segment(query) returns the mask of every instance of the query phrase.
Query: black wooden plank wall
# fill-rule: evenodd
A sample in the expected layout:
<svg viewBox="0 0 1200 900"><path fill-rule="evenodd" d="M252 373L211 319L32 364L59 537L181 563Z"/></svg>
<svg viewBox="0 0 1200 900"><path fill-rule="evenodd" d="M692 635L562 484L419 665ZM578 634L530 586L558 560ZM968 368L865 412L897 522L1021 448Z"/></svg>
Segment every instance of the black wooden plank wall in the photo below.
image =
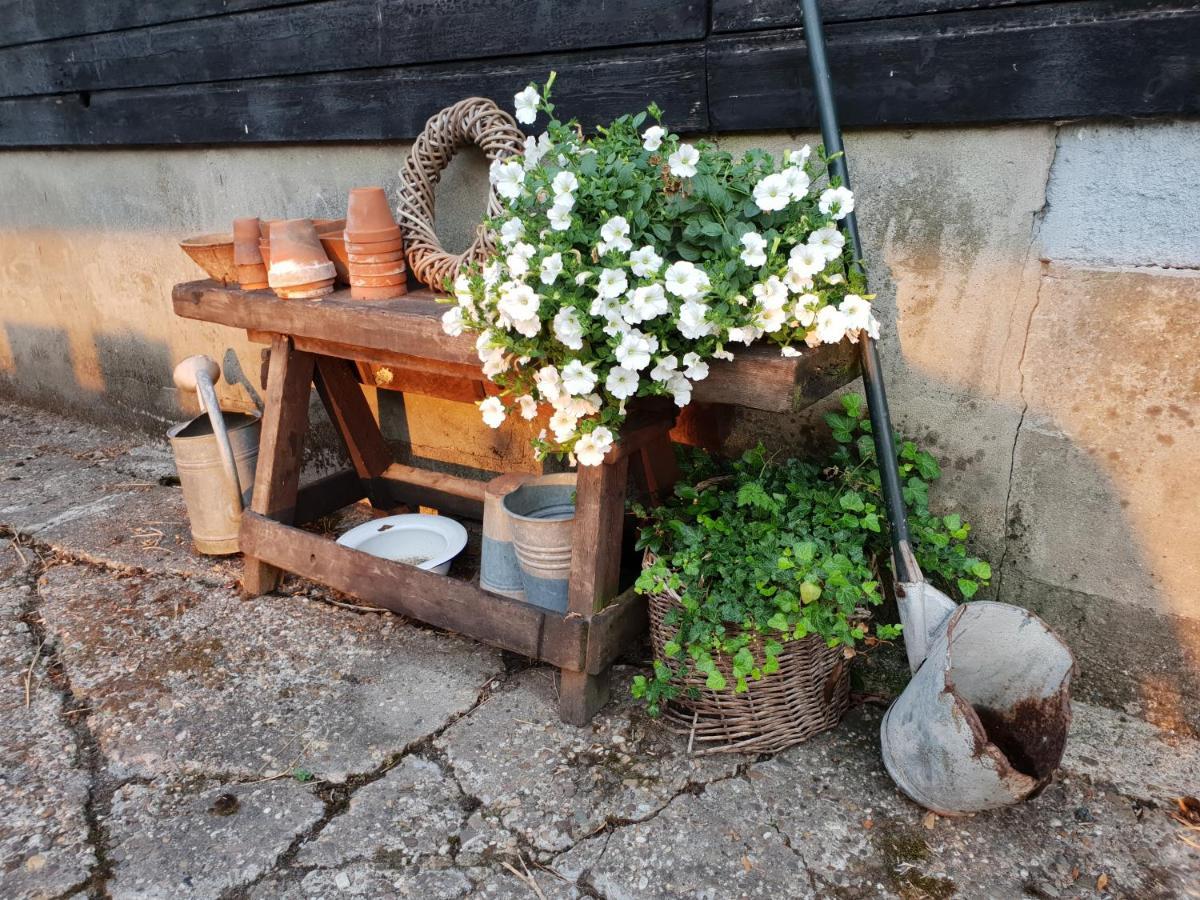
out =
<svg viewBox="0 0 1200 900"><path fill-rule="evenodd" d="M482 94L506 103L524 84L558 70L558 108L590 125L657 99L673 128L688 132L810 127L814 120L797 0L158 0L0 0L0 146L56 146L398 139L414 137L430 114L465 95ZM828 36L844 121L851 125L886 125L1200 113L1200 0L824 0Z"/></svg>

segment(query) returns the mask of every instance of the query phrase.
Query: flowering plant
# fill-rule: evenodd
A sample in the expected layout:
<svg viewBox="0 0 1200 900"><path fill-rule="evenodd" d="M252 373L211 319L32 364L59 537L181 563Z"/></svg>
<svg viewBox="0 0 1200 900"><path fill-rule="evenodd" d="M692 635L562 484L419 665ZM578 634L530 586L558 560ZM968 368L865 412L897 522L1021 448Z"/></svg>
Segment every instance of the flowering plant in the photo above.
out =
<svg viewBox="0 0 1200 900"><path fill-rule="evenodd" d="M466 265L453 284L454 304L442 317L448 334L474 333L483 371L502 391L479 404L485 423L498 428L511 410L534 420L542 403L554 408L548 426L534 443L537 450L567 452L582 465L598 465L611 446L631 398L670 395L680 408L690 402L693 384L707 377L710 359L734 359L733 347L768 337L786 357L799 355L801 348L879 333L860 272L854 269L837 222L854 209L854 195L834 179L819 188L827 166L820 147L814 157L808 146L786 152L781 165L767 151L749 150L739 161L707 142L687 143L661 126L662 112L652 103L644 113L623 116L586 139L576 122L562 123L553 118L552 75L541 90L531 85L515 96L518 121L529 124L543 111L550 119L544 134L526 139L524 153L492 164L490 178L508 209L486 225L494 230L500 250L482 264Z"/></svg>

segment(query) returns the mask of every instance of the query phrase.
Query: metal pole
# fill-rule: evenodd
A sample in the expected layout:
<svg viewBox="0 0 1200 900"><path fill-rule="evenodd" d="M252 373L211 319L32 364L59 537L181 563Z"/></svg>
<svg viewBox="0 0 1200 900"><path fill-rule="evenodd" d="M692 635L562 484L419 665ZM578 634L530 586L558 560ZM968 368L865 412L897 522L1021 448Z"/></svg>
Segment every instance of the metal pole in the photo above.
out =
<svg viewBox="0 0 1200 900"><path fill-rule="evenodd" d="M893 433L877 349L873 340L864 334L860 339L861 364L869 413L892 541L896 579L901 583L913 581L915 573L910 570L911 553L906 512L902 495ZM831 176L839 178L844 187L851 186L833 94L833 86L827 58L818 0L801 0L804 31L810 63L823 143L827 154L836 157L829 165ZM863 257L855 213L851 212L841 221L850 241L854 259L854 269L861 272L858 263Z"/></svg>

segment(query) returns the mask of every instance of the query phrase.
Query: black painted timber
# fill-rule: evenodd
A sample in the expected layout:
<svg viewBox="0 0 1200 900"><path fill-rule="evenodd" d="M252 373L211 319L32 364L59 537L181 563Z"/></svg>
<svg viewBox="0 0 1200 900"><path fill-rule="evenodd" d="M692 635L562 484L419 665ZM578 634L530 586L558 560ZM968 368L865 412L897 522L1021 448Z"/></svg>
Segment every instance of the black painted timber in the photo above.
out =
<svg viewBox="0 0 1200 900"><path fill-rule="evenodd" d="M156 145L412 139L432 113L468 95L490 96L508 106L515 91L558 70L558 112L592 125L655 100L667 110L667 124L682 132L807 128L815 124L798 5L791 0L96 0L0 0L0 147ZM842 119L849 125L904 125L1200 114L1200 0L822 0Z"/></svg>
<svg viewBox="0 0 1200 900"><path fill-rule="evenodd" d="M937 124L1056 119L1083 116L1113 117L1197 114L1200 110L1200 10L1195 3L1101 2L1047 3L1015 8L918 16L909 18L832 24L825 30L841 121L851 126ZM814 126L816 118L802 28L713 37L708 41L709 115L715 132Z"/></svg>

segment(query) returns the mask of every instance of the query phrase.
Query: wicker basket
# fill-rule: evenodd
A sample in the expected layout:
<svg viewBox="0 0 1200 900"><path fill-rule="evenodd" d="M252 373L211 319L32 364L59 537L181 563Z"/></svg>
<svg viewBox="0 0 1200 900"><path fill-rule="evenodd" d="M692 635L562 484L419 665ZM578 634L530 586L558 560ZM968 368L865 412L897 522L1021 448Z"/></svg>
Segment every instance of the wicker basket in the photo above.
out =
<svg viewBox="0 0 1200 900"><path fill-rule="evenodd" d="M664 705L662 716L671 730L688 735L698 754L725 752L774 752L790 747L837 725L846 710L849 698L849 671L841 647L829 648L821 638L811 635L799 640L784 640L778 671L757 681L749 681L748 691L735 694L731 660L727 656L717 660L717 667L726 679L729 687L719 692L707 688L704 674L691 673L679 679L680 696ZM663 624L668 613L680 605L678 594L670 590L648 595L652 643L656 659L669 662L663 653L664 644L675 636L675 630ZM642 566L652 565L654 556L647 551ZM761 647L752 642L750 649L761 659ZM699 694L694 698L689 696L693 687Z"/></svg>

